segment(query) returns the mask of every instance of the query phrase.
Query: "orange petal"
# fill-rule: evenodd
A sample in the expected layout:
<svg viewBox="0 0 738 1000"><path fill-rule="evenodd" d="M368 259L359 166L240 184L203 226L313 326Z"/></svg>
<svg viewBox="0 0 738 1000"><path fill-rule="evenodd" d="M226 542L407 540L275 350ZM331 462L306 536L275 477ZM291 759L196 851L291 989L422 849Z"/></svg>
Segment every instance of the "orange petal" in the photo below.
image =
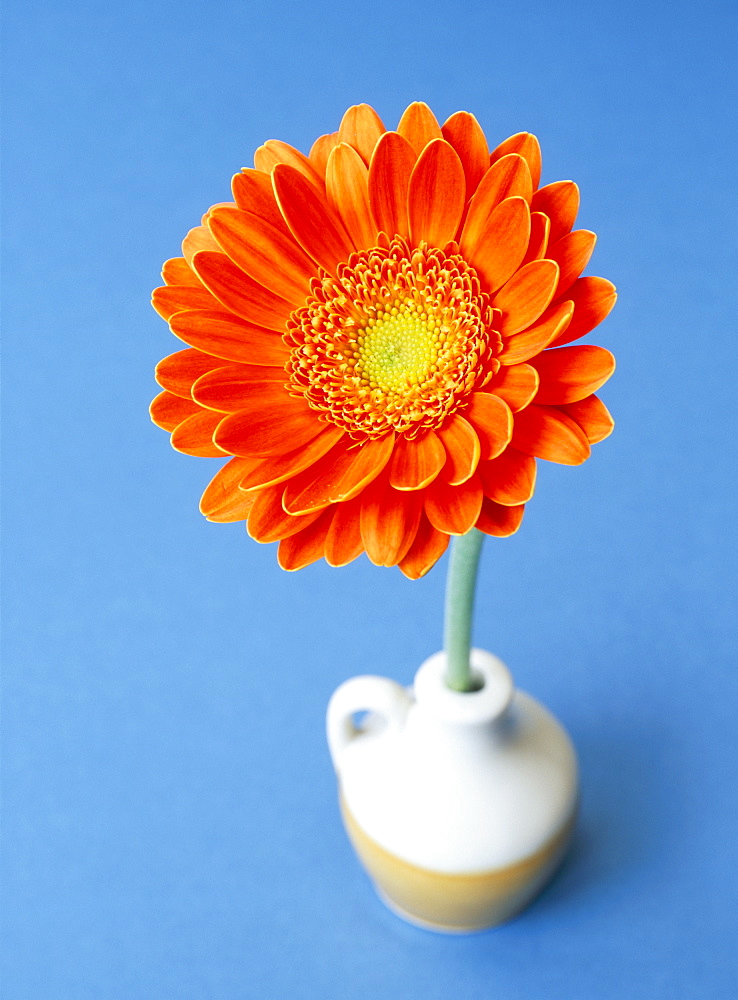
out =
<svg viewBox="0 0 738 1000"><path fill-rule="evenodd" d="M207 519L216 522L230 522L246 519L255 499L239 491L238 483L243 475L253 463L251 459L233 458L219 470L205 489L200 502L200 510Z"/></svg>
<svg viewBox="0 0 738 1000"><path fill-rule="evenodd" d="M161 286L155 289L152 294L152 304L155 310L167 321L175 314L184 310L218 308L218 301L198 282L198 286L189 285L171 286Z"/></svg>
<svg viewBox="0 0 738 1000"><path fill-rule="evenodd" d="M296 307L303 305L309 293L310 281L317 271L314 263L302 250L292 238L256 215L236 208L221 208L210 212L208 219L209 228L222 249L237 266L256 281Z"/></svg>
<svg viewBox="0 0 738 1000"><path fill-rule="evenodd" d="M384 231L391 238L396 235L407 237L409 233L409 227L407 209L407 197L410 177L416 161L416 153L408 141L396 132L387 132L382 137L376 147L370 163L368 182L369 201L378 231Z"/></svg>
<svg viewBox="0 0 738 1000"><path fill-rule="evenodd" d="M285 234L289 233L276 201L270 175L251 168L243 168L240 174L236 174L232 180L232 190L238 208L256 215Z"/></svg>
<svg viewBox="0 0 738 1000"><path fill-rule="evenodd" d="M442 138L442 131L435 117L426 103L422 102L414 102L404 112L398 125L397 132L407 140L413 148L418 157L427 144L433 140Z"/></svg>
<svg viewBox="0 0 738 1000"><path fill-rule="evenodd" d="M321 136L315 141L310 151L309 157L315 168L321 176L324 177L328 158L332 150L338 143L338 132Z"/></svg>
<svg viewBox="0 0 738 1000"><path fill-rule="evenodd" d="M213 435L219 423L223 418L222 413L201 410L186 419L175 428L171 435L171 444L177 450L186 454L198 457L222 457L226 452L214 444Z"/></svg>
<svg viewBox="0 0 738 1000"><path fill-rule="evenodd" d="M589 261L593 252L597 238L595 233L585 230L576 230L566 235L548 247L546 254L547 258L553 260L559 265L560 273L556 292L556 296L560 297L565 294L584 269Z"/></svg>
<svg viewBox="0 0 738 1000"><path fill-rule="evenodd" d="M192 400L183 398L165 391L155 397L149 408L151 419L156 425L167 431L172 431L182 422L194 414L201 412L201 408Z"/></svg>
<svg viewBox="0 0 738 1000"><path fill-rule="evenodd" d="M273 452L293 450L310 441L318 435L323 426L316 418L314 413L303 400L298 400L284 393L278 405L264 406L263 400L270 396L255 391L250 402L250 407L222 418L216 434L216 439L221 448L228 453L239 456L268 455Z"/></svg>
<svg viewBox="0 0 738 1000"><path fill-rule="evenodd" d="M377 239L377 231L370 207L368 191L368 169L357 151L345 142L341 142L331 153L327 164L326 175L326 190L329 203L341 219L355 249L367 249L376 245Z"/></svg>
<svg viewBox="0 0 738 1000"><path fill-rule="evenodd" d="M524 512L524 505L516 506L503 506L485 497L475 528L487 534L498 537L507 537L515 533L520 526Z"/></svg>
<svg viewBox="0 0 738 1000"><path fill-rule="evenodd" d="M594 276L587 276L576 280L566 294L566 298L574 303L574 313L570 324L549 346L557 347L585 336L607 316L614 306L617 296L615 286L606 279Z"/></svg>
<svg viewBox="0 0 738 1000"><path fill-rule="evenodd" d="M340 142L347 143L356 150L367 166L370 161L374 150L380 138L387 130L375 110L366 104L359 104L351 107L345 112L339 128L338 138Z"/></svg>
<svg viewBox="0 0 738 1000"><path fill-rule="evenodd" d="M517 365L534 357L556 340L568 326L574 313L574 304L570 301L552 304L534 325L506 341L501 353L497 356L503 366Z"/></svg>
<svg viewBox="0 0 738 1000"><path fill-rule="evenodd" d="M528 168L524 159L517 155L509 155L497 162L486 171L471 200L461 239L462 252L465 247L475 247L481 239L493 211L504 200L511 197L522 197L529 203L532 195L532 185Z"/></svg>
<svg viewBox="0 0 738 1000"><path fill-rule="evenodd" d="M445 448L447 460L443 470L443 477L446 482L455 486L466 482L474 473L478 465L481 454L481 444L476 432L470 423L459 413L455 413L437 432Z"/></svg>
<svg viewBox="0 0 738 1000"><path fill-rule="evenodd" d="M451 240L455 239L463 215L465 200L465 180L462 164L453 148L445 140L439 139L431 142L422 152L411 174L408 192L408 212L411 240L416 246L424 239L430 246L442 248Z"/></svg>
<svg viewBox="0 0 738 1000"><path fill-rule="evenodd" d="M583 399L597 390L612 374L615 368L615 357L606 349L592 345L580 345L545 351L531 362L540 375L540 387L536 401L540 404L562 404L574 402Z"/></svg>
<svg viewBox="0 0 738 1000"><path fill-rule="evenodd" d="M223 252L200 251L193 258L194 269L202 281L224 307L249 322L281 333L284 329L292 307L288 302L252 279L239 268Z"/></svg>
<svg viewBox="0 0 738 1000"><path fill-rule="evenodd" d="M326 537L331 525L332 517L332 510L328 509L322 513L320 517L310 525L296 534L279 542L278 560L280 567L288 571L294 571L303 568L323 557Z"/></svg>
<svg viewBox="0 0 738 1000"><path fill-rule="evenodd" d="M536 479L536 462L534 457L523 453L509 446L500 456L490 461L480 463L479 471L485 496L504 506L514 506L528 502L533 496Z"/></svg>
<svg viewBox="0 0 738 1000"><path fill-rule="evenodd" d="M308 158L301 152L287 143L280 140L269 140L258 148L254 156L254 160L256 169L270 175L277 165L287 165L296 170L313 185L319 191L323 191L323 179Z"/></svg>
<svg viewBox="0 0 738 1000"><path fill-rule="evenodd" d="M283 498L283 507L290 513L297 514L324 507L329 504L351 499L358 494L381 473L391 457L394 441L394 434L388 434L381 438L371 440L357 447L349 448L341 441L326 456L304 472L288 482Z"/></svg>
<svg viewBox="0 0 738 1000"><path fill-rule="evenodd" d="M315 437L299 447L287 452L279 452L262 459L245 473L240 483L240 489L247 491L284 482L313 465L333 448L344 436L344 432L334 425L321 424L321 429Z"/></svg>
<svg viewBox="0 0 738 1000"><path fill-rule="evenodd" d="M360 530L363 546L371 562L379 566L394 566L404 558L415 539L423 510L423 496L419 492L401 493L392 489L386 482L386 475L382 477L361 494Z"/></svg>
<svg viewBox="0 0 738 1000"><path fill-rule="evenodd" d="M254 389L259 390L266 385L282 389L287 381L286 373L279 369L237 364L211 369L197 379L191 389L192 398L202 406L225 413L238 411L247 406L249 398Z"/></svg>
<svg viewBox="0 0 738 1000"><path fill-rule="evenodd" d="M245 420L260 420L265 413L279 414L281 410L283 416L286 420L290 413L299 414L311 422L316 434L323 424L317 420L317 415L309 407L304 399L292 396L285 386L283 378L279 380L264 380L254 381L249 384L246 392L242 394L241 405L236 412ZM270 453L252 449L250 453L259 454ZM197 391L197 385L193 391L193 399ZM204 392L207 394L207 385ZM209 381L207 375L205 381Z"/></svg>
<svg viewBox="0 0 738 1000"><path fill-rule="evenodd" d="M288 165L277 165L272 176L276 196L283 216L295 238L305 251L319 264L331 273L335 273L336 265L348 259L352 250L351 240L338 217L301 173Z"/></svg>
<svg viewBox="0 0 738 1000"><path fill-rule="evenodd" d="M489 383L485 386L485 390L501 398L510 408L513 413L522 409L530 403L536 395L539 384L538 373L535 368L527 364L518 364L511 366L503 366Z"/></svg>
<svg viewBox="0 0 738 1000"><path fill-rule="evenodd" d="M486 290L494 293L513 275L523 260L529 242L530 230L530 214L527 202L521 197L510 197L498 204L488 217L486 225L479 232L477 243L472 244L462 237L461 253L477 271Z"/></svg>
<svg viewBox="0 0 738 1000"><path fill-rule="evenodd" d="M539 318L551 301L558 281L559 268L555 262L544 259L533 261L519 269L497 293L492 304L503 312L502 320L498 328L503 337L511 336L525 329Z"/></svg>
<svg viewBox="0 0 738 1000"><path fill-rule="evenodd" d="M541 171L541 150L537 139L533 134L526 132L521 132L510 137L497 146L490 156L490 161L492 165L505 156L514 153L523 157L528 165L534 190L539 186Z"/></svg>
<svg viewBox="0 0 738 1000"><path fill-rule="evenodd" d="M178 257L167 260L163 265L161 274L163 279L167 285L187 285L197 287L201 287L201 283L189 266L184 257Z"/></svg>
<svg viewBox="0 0 738 1000"><path fill-rule="evenodd" d="M510 441L513 430L513 419L511 410L504 401L494 394L483 392L473 392L470 397L470 404L464 412L465 417L473 427L480 441L482 459L494 458L502 452Z"/></svg>
<svg viewBox="0 0 738 1000"><path fill-rule="evenodd" d="M175 335L189 345L226 361L247 363L259 366L283 368L289 357L289 350L280 337L274 332L241 320L229 313L215 310L193 310L176 313L169 321L170 328Z"/></svg>
<svg viewBox="0 0 738 1000"><path fill-rule="evenodd" d="M609 436L614 428L614 422L608 410L597 396L593 395L574 403L564 405L560 408L579 425L585 434L590 444L597 443Z"/></svg>
<svg viewBox="0 0 738 1000"><path fill-rule="evenodd" d="M540 189L534 194L531 204L531 210L545 213L551 219L551 229L549 242L554 243L570 232L573 227L579 208L580 199L578 186L572 181L567 180L550 184Z"/></svg>
<svg viewBox="0 0 738 1000"><path fill-rule="evenodd" d="M281 501L283 487L279 485L268 487L252 494L254 502L248 518L247 530L250 537L261 543L268 543L292 536L310 525L320 517L321 512L317 511L299 516L288 515L284 510Z"/></svg>
<svg viewBox="0 0 738 1000"><path fill-rule="evenodd" d="M439 437L432 430L423 436L412 440L402 437L396 442L390 465L389 481L396 490L407 491L415 491L429 484L440 472L446 461L446 451Z"/></svg>
<svg viewBox="0 0 738 1000"><path fill-rule="evenodd" d="M247 520L254 503L253 497L242 494L234 496L229 504L224 506L207 517L207 520L214 523L230 523Z"/></svg>
<svg viewBox="0 0 738 1000"><path fill-rule="evenodd" d="M439 479L430 485L425 492L425 512L432 525L438 530L450 535L463 535L475 524L482 506L483 494L480 476L476 472L467 482L458 486L452 486Z"/></svg>
<svg viewBox="0 0 738 1000"><path fill-rule="evenodd" d="M363 553L364 548L361 536L360 523L360 515L362 499L360 495L352 500L335 505L329 509L333 511L333 519L325 539L325 546L324 551L326 562L333 567L338 567L346 565Z"/></svg>
<svg viewBox="0 0 738 1000"><path fill-rule="evenodd" d="M550 221L548 217L545 213L535 212L531 212L531 232L528 247L522 264L526 264L533 260L541 259L546 256L546 252L548 244L550 232Z"/></svg>
<svg viewBox="0 0 738 1000"><path fill-rule="evenodd" d="M486 137L476 118L467 112L461 111L451 116L442 127L443 138L455 149L462 163L466 180L466 189L470 196L475 190L489 166L489 152Z"/></svg>
<svg viewBox="0 0 738 1000"><path fill-rule="evenodd" d="M570 465L579 465L590 456L590 448L586 436L577 423L561 410L555 407L532 404L516 416L512 441L513 447L527 454L561 464Z"/></svg>
<svg viewBox="0 0 738 1000"><path fill-rule="evenodd" d="M445 551L449 542L449 536L433 527L425 514L423 514L415 539L408 553L399 564L400 570L410 579L418 579L425 575L435 564Z"/></svg>
<svg viewBox="0 0 738 1000"><path fill-rule="evenodd" d="M170 392L185 399L190 399L192 386L202 375L216 368L220 367L221 363L219 359L195 349L187 349L175 353L163 359L156 367L155 377L158 383Z"/></svg>
<svg viewBox="0 0 738 1000"><path fill-rule="evenodd" d="M183 241L182 246L183 254L189 266L193 268L193 258L195 253L205 250L212 251L218 251L220 249L206 226L202 225L190 230Z"/></svg>
<svg viewBox="0 0 738 1000"><path fill-rule="evenodd" d="M201 221L201 225L207 228L207 222L209 214L216 209L223 208L237 208L235 201L229 201L227 202L222 202L212 205L202 217ZM214 249L219 249L217 245ZM205 247L204 247L201 249L210 249Z"/></svg>

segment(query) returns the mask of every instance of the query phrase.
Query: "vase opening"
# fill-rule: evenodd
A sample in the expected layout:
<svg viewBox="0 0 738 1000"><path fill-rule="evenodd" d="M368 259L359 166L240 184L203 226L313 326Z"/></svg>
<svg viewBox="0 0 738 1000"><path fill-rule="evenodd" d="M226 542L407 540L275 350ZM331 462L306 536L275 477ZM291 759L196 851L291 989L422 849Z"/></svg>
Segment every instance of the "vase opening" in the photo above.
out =
<svg viewBox="0 0 738 1000"><path fill-rule="evenodd" d="M444 685L447 690L452 691L457 694L465 695L474 694L485 688L486 680L484 674L472 667L471 674L471 686L465 690L460 690L450 686L444 676Z"/></svg>

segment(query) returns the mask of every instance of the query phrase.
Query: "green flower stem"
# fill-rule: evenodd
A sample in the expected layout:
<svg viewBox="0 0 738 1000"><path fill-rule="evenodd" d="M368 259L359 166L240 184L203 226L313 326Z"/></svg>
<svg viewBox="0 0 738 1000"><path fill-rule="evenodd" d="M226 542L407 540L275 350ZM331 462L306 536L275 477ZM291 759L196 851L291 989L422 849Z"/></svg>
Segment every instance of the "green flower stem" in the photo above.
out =
<svg viewBox="0 0 738 1000"><path fill-rule="evenodd" d="M468 692L476 690L470 663L471 631L477 572L484 534L473 527L469 532L453 539L448 570L445 607L444 644L447 656L447 663L445 680L448 687L458 692Z"/></svg>

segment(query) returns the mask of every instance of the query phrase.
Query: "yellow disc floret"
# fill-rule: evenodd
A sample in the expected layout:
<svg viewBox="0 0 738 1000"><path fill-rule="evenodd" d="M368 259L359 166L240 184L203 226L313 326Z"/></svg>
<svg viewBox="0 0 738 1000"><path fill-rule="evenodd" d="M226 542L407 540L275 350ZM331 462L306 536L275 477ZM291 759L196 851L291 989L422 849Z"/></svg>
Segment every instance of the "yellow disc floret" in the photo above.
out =
<svg viewBox="0 0 738 1000"><path fill-rule="evenodd" d="M411 300L404 302L396 299L390 309L378 314L377 319L370 319L363 331L358 334L354 350L355 370L364 385L391 393L401 392L426 380L433 371L437 361L440 335L435 318L426 308Z"/></svg>

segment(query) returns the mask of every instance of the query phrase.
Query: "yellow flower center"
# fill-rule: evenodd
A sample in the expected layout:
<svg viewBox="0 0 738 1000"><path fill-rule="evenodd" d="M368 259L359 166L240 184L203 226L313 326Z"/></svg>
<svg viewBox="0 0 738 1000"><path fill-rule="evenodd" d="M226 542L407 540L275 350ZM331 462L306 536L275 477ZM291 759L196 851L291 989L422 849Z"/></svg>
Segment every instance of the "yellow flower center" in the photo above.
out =
<svg viewBox="0 0 738 1000"><path fill-rule="evenodd" d="M439 352L440 334L436 320L425 307L413 301L403 302L396 300L389 309L368 320L367 326L358 334L353 352L354 367L363 384L391 393L401 392L426 379L436 368Z"/></svg>
<svg viewBox="0 0 738 1000"><path fill-rule="evenodd" d="M290 316L285 340L292 349L289 363L290 391L304 396L311 407L321 412L322 418L343 428L354 438L379 437L392 430L411 438L442 424L450 414L465 402L469 393L487 383L499 368L500 335L493 328L497 315L472 268L457 254L421 246L411 251L404 239L396 238L390 243L353 254L333 277L321 272L305 305Z"/></svg>

